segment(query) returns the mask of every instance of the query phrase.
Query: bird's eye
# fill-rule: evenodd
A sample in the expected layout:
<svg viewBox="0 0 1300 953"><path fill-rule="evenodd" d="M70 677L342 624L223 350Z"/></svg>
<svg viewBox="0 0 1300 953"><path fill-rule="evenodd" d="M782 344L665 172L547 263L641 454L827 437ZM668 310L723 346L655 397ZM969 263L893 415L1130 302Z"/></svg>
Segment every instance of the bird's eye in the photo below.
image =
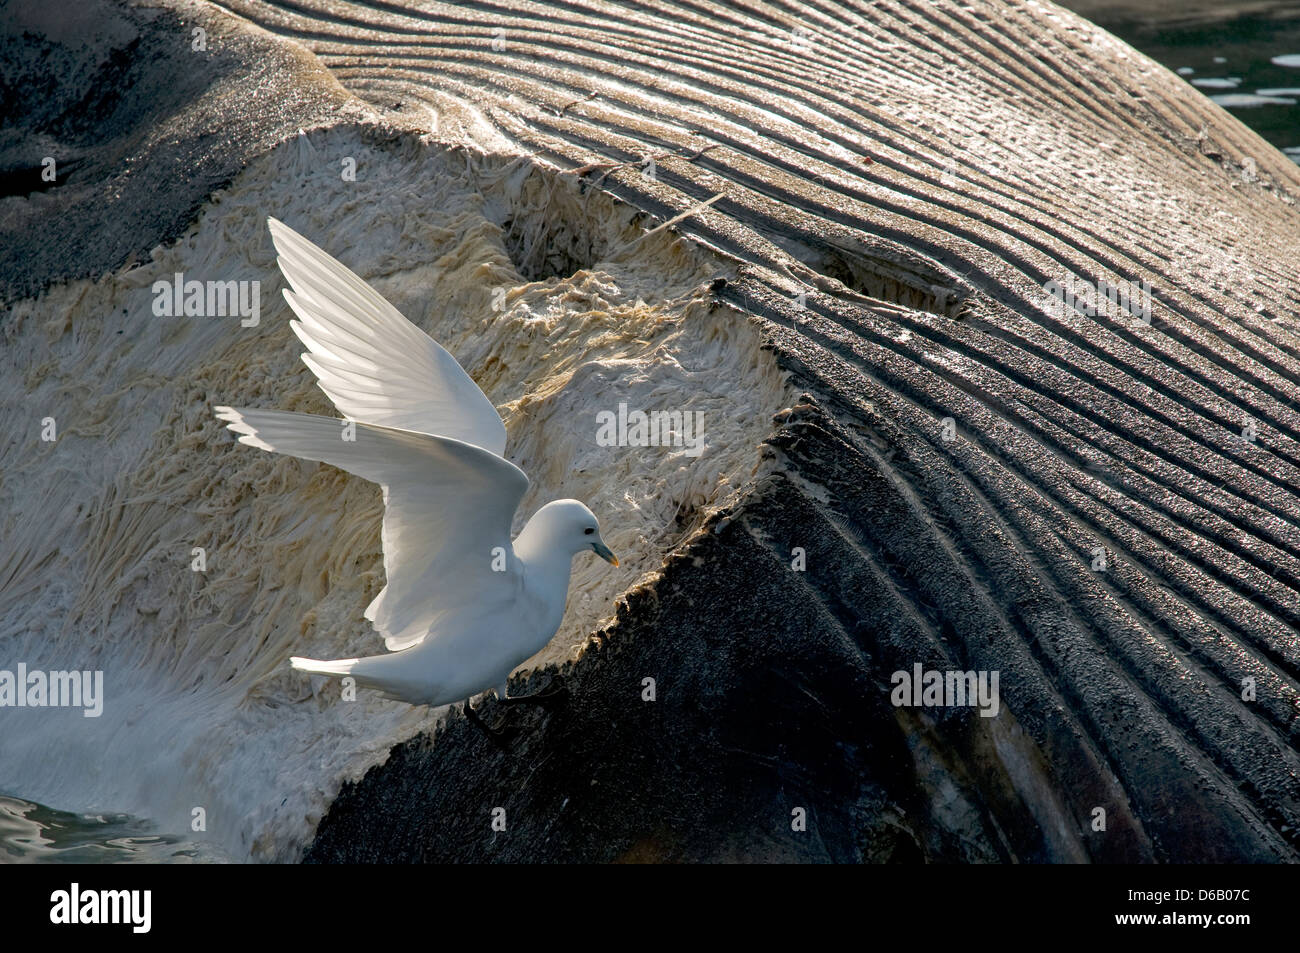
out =
<svg viewBox="0 0 1300 953"><path fill-rule="evenodd" d="M584 535L588 535L592 534L595 530L594 529L589 527L584 530Z"/></svg>

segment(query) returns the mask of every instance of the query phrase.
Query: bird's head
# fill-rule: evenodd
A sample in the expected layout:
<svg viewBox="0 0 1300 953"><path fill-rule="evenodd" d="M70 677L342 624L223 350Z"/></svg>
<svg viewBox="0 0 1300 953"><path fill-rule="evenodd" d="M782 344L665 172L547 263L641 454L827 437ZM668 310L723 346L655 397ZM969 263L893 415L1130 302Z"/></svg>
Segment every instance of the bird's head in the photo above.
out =
<svg viewBox="0 0 1300 953"><path fill-rule="evenodd" d="M616 567L620 565L617 558L601 538L599 523L594 513L580 501L568 499L555 501L547 504L538 511L533 520L540 519L547 537L555 547L568 548L573 555L589 549Z"/></svg>

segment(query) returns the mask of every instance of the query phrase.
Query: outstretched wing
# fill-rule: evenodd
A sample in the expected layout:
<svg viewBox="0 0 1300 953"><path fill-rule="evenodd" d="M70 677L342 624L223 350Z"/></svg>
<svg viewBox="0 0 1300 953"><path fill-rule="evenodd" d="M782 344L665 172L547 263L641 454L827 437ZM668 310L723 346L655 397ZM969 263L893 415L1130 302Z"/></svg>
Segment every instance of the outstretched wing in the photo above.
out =
<svg viewBox="0 0 1300 953"><path fill-rule="evenodd" d="M469 607L486 612L501 602L515 598L522 583L519 560L514 555L510 534L514 513L530 482L522 471L493 452L456 439L312 415L278 411L216 407L217 415L248 445L336 466L383 486L386 507L382 535L387 585L364 613L394 651L419 643L442 618ZM354 439L346 440L345 423L354 429Z"/></svg>
<svg viewBox="0 0 1300 953"><path fill-rule="evenodd" d="M269 224L280 268L291 286L283 294L299 320L290 322L293 330L310 351L301 357L318 378L319 385L344 416L376 425L453 438L501 455L506 443L506 430L495 408L452 355L404 317L387 300L345 266L278 220L270 217Z"/></svg>

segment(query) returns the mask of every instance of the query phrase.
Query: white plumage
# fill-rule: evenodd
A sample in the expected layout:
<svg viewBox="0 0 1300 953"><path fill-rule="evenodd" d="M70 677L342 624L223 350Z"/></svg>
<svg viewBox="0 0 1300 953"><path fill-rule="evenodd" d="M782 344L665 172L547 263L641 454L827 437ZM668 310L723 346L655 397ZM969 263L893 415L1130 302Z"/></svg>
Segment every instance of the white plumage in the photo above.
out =
<svg viewBox="0 0 1300 953"><path fill-rule="evenodd" d="M524 472L503 458L507 433L495 408L455 359L350 270L279 221L268 220L280 266L292 289L283 293L299 319L290 325L309 350L302 357L345 420L280 411L216 407L217 415L250 446L334 465L382 486L385 506L382 539L387 585L364 612L393 653L349 660L290 659L295 669L334 676L352 675L360 685L413 704L439 705L459 701L493 687L503 699L509 671L544 647L561 624L573 556L588 549L619 565L601 538L597 518L578 500L557 500L539 509L513 542L509 536L514 513L530 483Z"/></svg>

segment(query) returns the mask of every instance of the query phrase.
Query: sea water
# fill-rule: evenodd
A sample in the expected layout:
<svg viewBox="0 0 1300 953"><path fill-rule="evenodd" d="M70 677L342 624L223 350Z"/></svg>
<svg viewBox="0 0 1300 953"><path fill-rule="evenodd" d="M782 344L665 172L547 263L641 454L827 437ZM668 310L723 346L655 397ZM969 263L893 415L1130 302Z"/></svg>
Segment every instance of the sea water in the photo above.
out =
<svg viewBox="0 0 1300 953"><path fill-rule="evenodd" d="M19 798L0 795L0 862L74 863L169 863L222 862L230 859L213 845L156 830L148 821L119 814L79 814L61 811Z"/></svg>

